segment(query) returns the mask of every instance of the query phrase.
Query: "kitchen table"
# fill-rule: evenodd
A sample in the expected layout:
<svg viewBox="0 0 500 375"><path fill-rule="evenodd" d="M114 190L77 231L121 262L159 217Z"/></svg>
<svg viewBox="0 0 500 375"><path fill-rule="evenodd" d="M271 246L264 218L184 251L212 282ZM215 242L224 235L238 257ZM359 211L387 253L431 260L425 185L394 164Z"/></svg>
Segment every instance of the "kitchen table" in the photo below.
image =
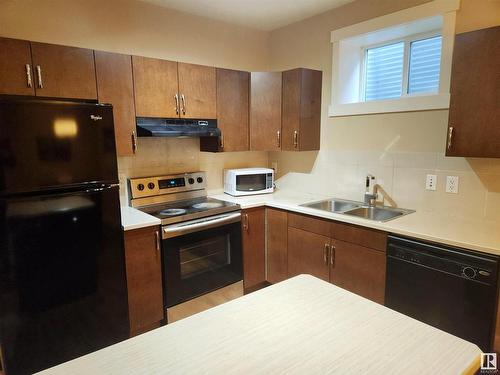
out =
<svg viewBox="0 0 500 375"><path fill-rule="evenodd" d="M479 367L481 350L475 345L309 275L300 275L211 309L44 371L44 375L75 374L306 374L473 374Z"/></svg>

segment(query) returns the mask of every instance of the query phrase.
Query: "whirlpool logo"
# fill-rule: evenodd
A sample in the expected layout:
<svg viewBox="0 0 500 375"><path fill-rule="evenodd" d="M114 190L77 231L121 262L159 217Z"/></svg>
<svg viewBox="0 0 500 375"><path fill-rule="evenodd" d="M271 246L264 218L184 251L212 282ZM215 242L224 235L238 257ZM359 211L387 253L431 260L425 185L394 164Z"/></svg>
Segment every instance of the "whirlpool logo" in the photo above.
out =
<svg viewBox="0 0 500 375"><path fill-rule="evenodd" d="M497 367L497 353L482 353L481 356L481 373L496 373L498 372Z"/></svg>

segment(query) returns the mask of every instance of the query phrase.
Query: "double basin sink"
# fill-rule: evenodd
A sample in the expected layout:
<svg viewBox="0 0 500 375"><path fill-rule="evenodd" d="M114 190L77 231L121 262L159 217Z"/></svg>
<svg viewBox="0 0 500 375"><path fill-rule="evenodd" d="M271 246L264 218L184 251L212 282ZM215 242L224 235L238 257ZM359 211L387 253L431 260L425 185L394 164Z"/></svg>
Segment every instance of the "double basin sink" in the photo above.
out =
<svg viewBox="0 0 500 375"><path fill-rule="evenodd" d="M384 222L415 212L414 210L395 208L383 206L382 207L368 206L360 202L338 199L334 198L311 203L303 204L301 206L339 214L343 214L375 221Z"/></svg>

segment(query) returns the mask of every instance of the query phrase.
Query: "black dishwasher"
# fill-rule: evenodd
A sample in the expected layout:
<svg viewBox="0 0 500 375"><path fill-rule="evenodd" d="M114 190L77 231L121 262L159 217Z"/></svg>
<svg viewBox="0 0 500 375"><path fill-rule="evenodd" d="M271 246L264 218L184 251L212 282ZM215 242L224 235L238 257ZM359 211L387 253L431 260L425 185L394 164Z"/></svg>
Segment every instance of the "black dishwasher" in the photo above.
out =
<svg viewBox="0 0 500 375"><path fill-rule="evenodd" d="M478 345L485 352L490 352L492 348L496 314L497 292L498 257L443 245L422 242L390 235L388 243L385 305L390 308Z"/></svg>

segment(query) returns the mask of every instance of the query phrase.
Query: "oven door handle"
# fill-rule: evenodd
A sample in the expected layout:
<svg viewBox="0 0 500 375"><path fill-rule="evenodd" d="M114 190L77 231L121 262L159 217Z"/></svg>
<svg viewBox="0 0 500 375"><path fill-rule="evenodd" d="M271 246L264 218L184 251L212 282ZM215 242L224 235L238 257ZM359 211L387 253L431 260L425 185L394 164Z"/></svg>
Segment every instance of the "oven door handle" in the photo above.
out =
<svg viewBox="0 0 500 375"><path fill-rule="evenodd" d="M187 234L192 233L198 232L204 230L215 228L232 223L236 223L241 221L241 212L235 212L237 213L223 214L207 218L199 219L177 224L172 225L164 226L162 230L162 238L165 239L176 237Z"/></svg>

